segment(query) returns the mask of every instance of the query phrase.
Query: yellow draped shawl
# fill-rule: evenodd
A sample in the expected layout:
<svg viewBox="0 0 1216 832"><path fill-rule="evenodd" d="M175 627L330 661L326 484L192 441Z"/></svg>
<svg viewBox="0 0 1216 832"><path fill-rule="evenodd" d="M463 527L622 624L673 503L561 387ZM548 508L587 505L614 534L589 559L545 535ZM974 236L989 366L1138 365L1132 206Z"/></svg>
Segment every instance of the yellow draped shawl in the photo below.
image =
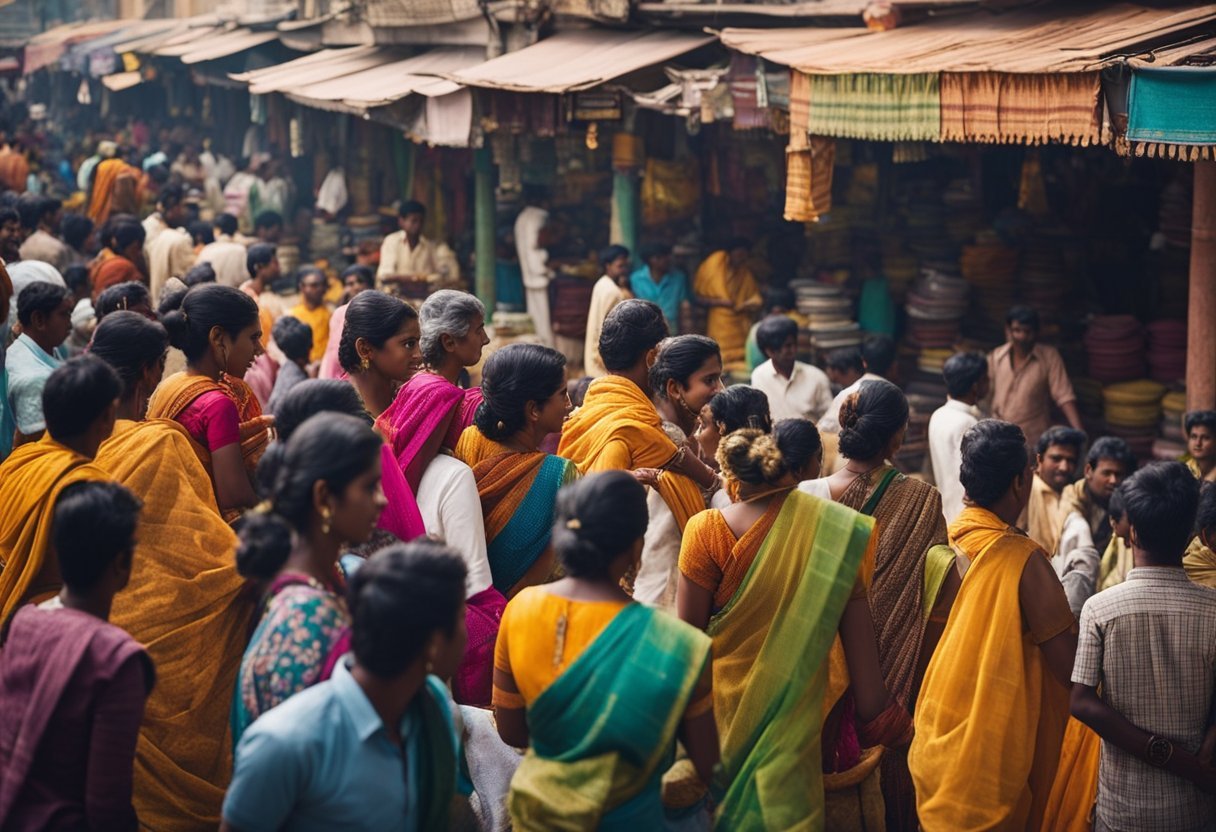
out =
<svg viewBox="0 0 1216 832"><path fill-rule="evenodd" d="M134 492L143 503L130 584L114 598L110 620L145 645L158 670L158 683L148 700L136 750L133 802L142 824L154 829L213 830L219 825L221 804L231 773L230 709L237 670L248 638L256 601L235 569L236 535L219 515L208 474L196 456L190 437L180 425L167 419L142 422L119 421L112 438L103 444L97 459L116 480Z"/></svg>
<svg viewBox="0 0 1216 832"><path fill-rule="evenodd" d="M694 276L693 287L695 293L702 298L731 301L732 307L710 307L708 315L707 334L719 344L724 365L744 360L746 340L752 323L751 316L744 310L745 306L760 306L759 288L751 270L746 266L732 268L729 262L729 254L723 250L711 254L701 265Z"/></svg>
<svg viewBox="0 0 1216 832"><path fill-rule="evenodd" d="M31 601L39 602L57 593L61 587L58 569L51 553L52 516L55 503L62 489L76 482L111 479L104 470L85 457L54 441L48 433L40 440L17 447L0 467L0 623L7 621L21 604Z"/></svg>
<svg viewBox="0 0 1216 832"><path fill-rule="evenodd" d="M574 462L582 475L605 470L633 470L639 468L659 468L671 462L678 450L663 430L661 417L643 391L625 377L609 375L591 382L583 405L574 412L564 425L557 454ZM705 509L704 501L696 484L683 475L665 471L659 478L658 490L675 517L681 532L693 514Z"/></svg>

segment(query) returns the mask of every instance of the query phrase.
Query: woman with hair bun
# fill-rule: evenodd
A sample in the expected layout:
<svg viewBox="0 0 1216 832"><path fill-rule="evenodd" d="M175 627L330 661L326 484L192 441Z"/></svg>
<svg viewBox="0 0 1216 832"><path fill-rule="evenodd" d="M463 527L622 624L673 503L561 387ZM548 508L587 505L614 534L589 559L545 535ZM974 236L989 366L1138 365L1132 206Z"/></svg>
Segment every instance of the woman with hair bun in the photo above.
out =
<svg viewBox="0 0 1216 832"><path fill-rule="evenodd" d="M620 587L621 578L637 566L647 522L646 492L630 473L614 471L591 475L565 488L559 494L552 542L567 576L554 583L524 589L507 605L495 652L494 705L499 736L510 746L529 749L513 777L507 806L516 829L654 830L665 828L659 782L672 761L677 734L702 785L708 784L719 755L710 682L710 638L674 618L631 600Z"/></svg>
<svg viewBox="0 0 1216 832"><path fill-rule="evenodd" d="M165 378L149 402L148 417L176 420L189 432L211 477L219 509L230 522L257 502L252 475L269 441L269 431L274 417L263 416L260 403L243 379L255 359L263 353L257 304L240 290L215 284L204 284L191 289L183 299L180 309L165 315L162 320L172 345L186 354L187 371Z"/></svg>
<svg viewBox="0 0 1216 832"><path fill-rule="evenodd" d="M236 557L239 573L266 589L262 615L241 662L232 709L233 743L258 716L303 689L328 678L337 660L349 649L350 618L337 562L344 545L365 542L373 532L385 503L380 487L382 441L364 421L351 416L323 412L305 421L287 441L274 444L260 463L260 479L272 484L258 508L245 516L239 528L240 542Z"/></svg>
<svg viewBox="0 0 1216 832"><path fill-rule="evenodd" d="M915 701L925 669L943 629L959 580L949 551L940 494L932 485L901 475L889 461L899 452L907 426L909 410L906 397L896 385L882 379L862 382L858 390L846 398L840 408L839 452L847 464L829 477L802 482L801 490L873 516L878 524L874 578L869 594L884 681L898 701L910 707ZM915 824L915 800L905 752L884 755L881 780L889 828L907 828ZM908 592L909 587L923 587L923 592Z"/></svg>
<svg viewBox="0 0 1216 832"><path fill-rule="evenodd" d="M679 616L714 637L714 709L722 742L721 799L716 820L721 829L746 828L748 819L764 817L764 828L800 828L828 815L828 828L856 828L858 806L876 803L873 795L841 810L825 802L825 781L838 772L870 774L882 752L870 752L863 761L861 747L881 744L908 744L912 721L906 709L892 698L882 680L866 590L871 570L873 520L845 507L800 493L774 438L757 429L742 429L724 436L718 450L718 462L733 504L722 510L712 509L694 517L687 527L680 556ZM806 784L783 791L781 801L761 801L760 770L769 781ZM823 712L824 721L806 717ZM863 820L875 821L873 808Z"/></svg>

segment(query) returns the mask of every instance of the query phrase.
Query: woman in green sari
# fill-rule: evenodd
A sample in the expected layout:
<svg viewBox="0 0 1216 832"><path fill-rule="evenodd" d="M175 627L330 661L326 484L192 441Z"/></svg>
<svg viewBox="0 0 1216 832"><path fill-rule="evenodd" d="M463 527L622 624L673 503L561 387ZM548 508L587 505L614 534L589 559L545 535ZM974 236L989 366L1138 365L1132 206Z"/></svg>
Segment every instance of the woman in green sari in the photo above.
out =
<svg viewBox="0 0 1216 832"><path fill-rule="evenodd" d="M702 780L708 784L718 753L710 684L710 640L704 634L669 616L632 601L620 587L620 578L637 564L647 523L646 495L642 486L628 473L615 471L593 475L560 491L552 542L567 576L555 583L525 588L511 600L503 616L496 647L493 698L499 735L511 746L529 748L512 781L508 807L515 830L656 830L665 826L659 779L672 760L677 734Z"/></svg>

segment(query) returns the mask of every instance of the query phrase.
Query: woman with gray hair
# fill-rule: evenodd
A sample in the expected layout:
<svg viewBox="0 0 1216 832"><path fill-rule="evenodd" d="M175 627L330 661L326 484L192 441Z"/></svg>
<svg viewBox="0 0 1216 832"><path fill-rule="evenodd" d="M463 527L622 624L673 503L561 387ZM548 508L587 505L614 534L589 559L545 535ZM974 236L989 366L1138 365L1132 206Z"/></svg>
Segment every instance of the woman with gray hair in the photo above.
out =
<svg viewBox="0 0 1216 832"><path fill-rule="evenodd" d="M392 404L377 420L377 427L391 445L408 482L422 501L419 486L424 472L443 447L453 451L462 431L470 425L482 398L480 388L462 389L457 383L464 369L479 363L483 349L489 342L485 329L485 308L474 295L456 290L441 290L432 294L420 307L421 349L427 367L402 384Z"/></svg>

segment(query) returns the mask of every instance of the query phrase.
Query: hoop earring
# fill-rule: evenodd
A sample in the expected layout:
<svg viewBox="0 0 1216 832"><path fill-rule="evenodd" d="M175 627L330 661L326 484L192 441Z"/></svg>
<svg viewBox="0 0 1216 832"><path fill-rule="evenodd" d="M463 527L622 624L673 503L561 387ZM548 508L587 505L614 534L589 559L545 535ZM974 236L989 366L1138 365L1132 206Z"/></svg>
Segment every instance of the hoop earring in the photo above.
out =
<svg viewBox="0 0 1216 832"><path fill-rule="evenodd" d="M331 528L331 511L327 508L323 508L321 514L322 519L321 526L322 534L326 535L330 534Z"/></svg>

